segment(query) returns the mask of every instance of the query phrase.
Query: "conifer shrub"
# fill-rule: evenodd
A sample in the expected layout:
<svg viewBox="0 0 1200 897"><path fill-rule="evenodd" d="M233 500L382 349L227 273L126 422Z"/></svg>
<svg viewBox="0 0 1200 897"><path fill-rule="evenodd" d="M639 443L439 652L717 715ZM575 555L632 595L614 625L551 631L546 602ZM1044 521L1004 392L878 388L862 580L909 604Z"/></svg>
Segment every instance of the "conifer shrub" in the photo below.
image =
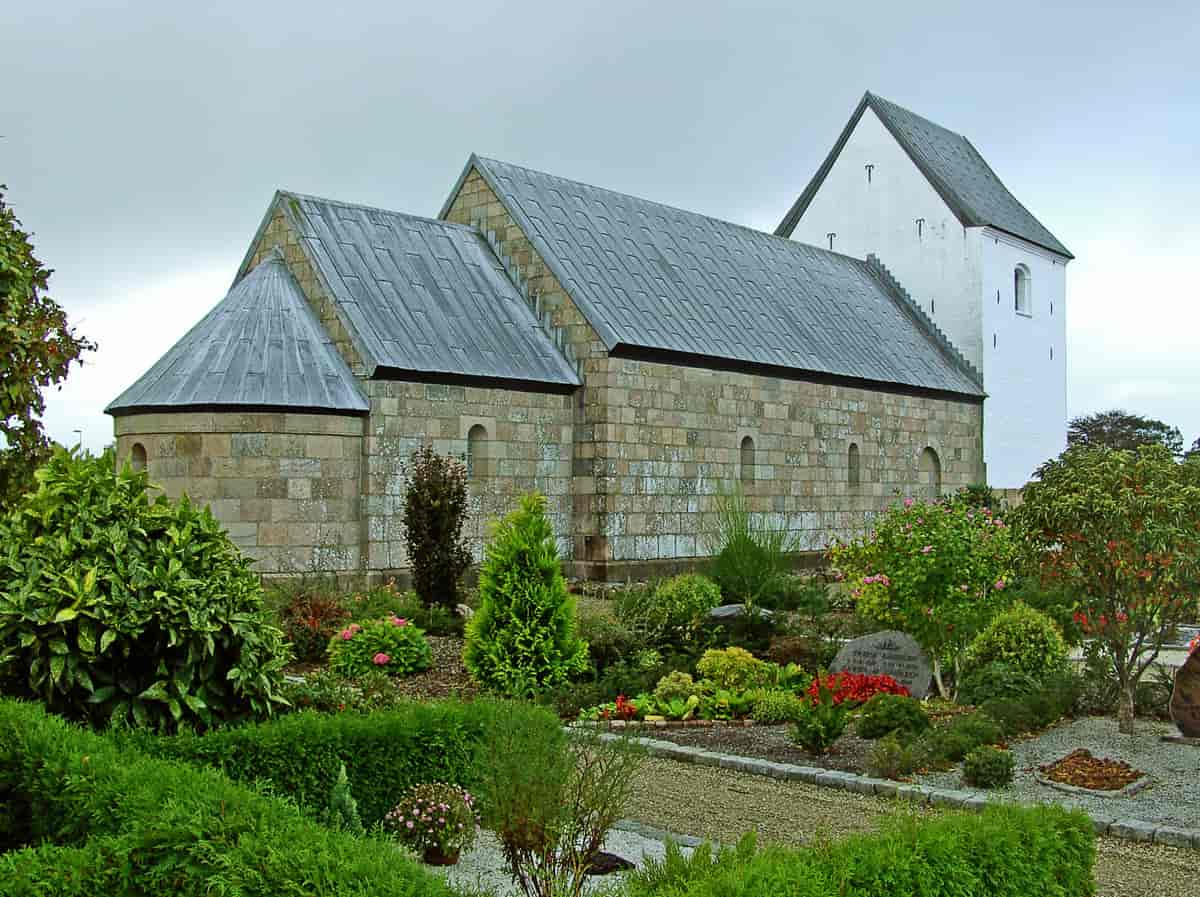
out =
<svg viewBox="0 0 1200 897"><path fill-rule="evenodd" d="M111 451L94 458L59 450L35 475L37 484L0 523L0 681L19 696L40 700L53 712L100 726L114 720L169 731L267 716L280 707L279 690L288 653L281 631L267 621L259 579L207 507L147 495L148 475L127 465L117 471Z"/></svg>
<svg viewBox="0 0 1200 897"><path fill-rule="evenodd" d="M357 803L352 795L345 764L340 765L337 777L331 790L329 807L327 812L326 823L329 827L356 835L361 835L365 832L359 813Z"/></svg>
<svg viewBox="0 0 1200 897"><path fill-rule="evenodd" d="M457 583L470 564L471 557L462 533L467 513L467 473L465 464L457 458L439 455L430 445L423 445L412 454L410 476L404 504L403 521L414 589L426 605L440 605L452 610L459 602Z"/></svg>
<svg viewBox="0 0 1200 897"><path fill-rule="evenodd" d="M519 507L501 521L487 547L479 579L480 606L467 625L464 662L473 679L487 689L509 697L533 697L561 685L588 666L587 645L575 635L575 607L560 566L554 534L545 514L545 498L536 492L522 496Z"/></svg>
<svg viewBox="0 0 1200 897"><path fill-rule="evenodd" d="M919 735L930 727L930 721L919 700L909 697L885 693L879 693L869 699L862 709L857 726L858 735L867 739L877 739L894 733L903 738Z"/></svg>
<svg viewBox="0 0 1200 897"><path fill-rule="evenodd" d="M982 745L969 752L964 759L963 768L963 779L966 784L984 788L1002 787L1012 782L1015 771L1015 759L1010 751L987 745Z"/></svg>

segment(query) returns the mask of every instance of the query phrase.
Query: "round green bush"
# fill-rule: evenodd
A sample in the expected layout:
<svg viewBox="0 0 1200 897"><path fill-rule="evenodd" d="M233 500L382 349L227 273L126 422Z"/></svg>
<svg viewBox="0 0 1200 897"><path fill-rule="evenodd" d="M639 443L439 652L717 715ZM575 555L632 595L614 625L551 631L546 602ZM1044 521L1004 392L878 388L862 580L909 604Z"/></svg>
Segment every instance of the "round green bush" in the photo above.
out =
<svg viewBox="0 0 1200 897"><path fill-rule="evenodd" d="M719 605L721 596L719 587L711 580L699 574L682 574L664 580L651 592L644 589L629 589L617 597L617 615L652 647L682 648L695 640L709 610Z"/></svg>
<svg viewBox="0 0 1200 897"><path fill-rule="evenodd" d="M708 649L697 664L697 673L702 679L715 683L718 687L735 691L739 691L767 685L772 677L772 669L771 665L754 657L749 651L739 647L732 647L724 649Z"/></svg>
<svg viewBox="0 0 1200 897"><path fill-rule="evenodd" d="M522 496L519 507L500 522L487 548L479 577L480 606L467 625L463 659L473 679L483 687L509 697L534 697L559 687L588 666L588 647L575 633L575 607L562 572L553 531L545 514L545 498L536 492Z"/></svg>
<svg viewBox="0 0 1200 897"><path fill-rule="evenodd" d="M930 727L930 721L919 700L909 697L883 693L875 694L862 708L857 726L858 735L867 739L877 739L895 733L901 737L918 735Z"/></svg>
<svg viewBox="0 0 1200 897"><path fill-rule="evenodd" d="M378 671L394 676L406 676L427 669L431 662L431 651L423 631L403 618L393 616L379 620L350 624L333 636L329 643L328 653L330 671L342 677L352 678Z"/></svg>
<svg viewBox="0 0 1200 897"><path fill-rule="evenodd" d="M751 715L756 722L769 725L796 722L804 711L802 707L806 702L793 692L778 690L765 690L755 699Z"/></svg>
<svg viewBox="0 0 1200 897"><path fill-rule="evenodd" d="M1022 698L994 698L980 704L980 711L999 724L1006 735L1016 735L1031 731L1038 727L1039 720L1038 715L1028 697Z"/></svg>
<svg viewBox="0 0 1200 897"><path fill-rule="evenodd" d="M983 745L974 749L965 756L963 767L963 782L969 785L984 788L1002 787L1012 782L1015 772L1015 759L1010 751L987 745Z"/></svg>
<svg viewBox="0 0 1200 897"><path fill-rule="evenodd" d="M659 679L653 693L656 700L663 702L668 702L672 700L686 700L694 695L699 695L701 690L691 675L681 671L672 671Z"/></svg>
<svg viewBox="0 0 1200 897"><path fill-rule="evenodd" d="M997 744L1003 740L1004 733L999 723L979 711L956 718L944 727L929 730L921 739L928 758L935 762L957 762L963 759L969 752L982 745Z"/></svg>
<svg viewBox="0 0 1200 897"><path fill-rule="evenodd" d="M868 754L865 767L871 776L895 780L901 780L910 776L921 764L921 749L919 745L902 742L895 734L884 737L875 742Z"/></svg>
<svg viewBox="0 0 1200 897"><path fill-rule="evenodd" d="M0 679L23 696L38 699L54 712L100 726L114 720L166 731L268 716L282 704L278 695L288 654L281 631L266 620L261 582L208 509L187 500L149 499L147 472L116 468L111 450L94 458L60 450L36 474L37 484L0 523Z"/></svg>
<svg viewBox="0 0 1200 897"><path fill-rule="evenodd" d="M994 699L1021 699L1036 693L1041 687L1040 681L1035 677L1000 661L993 661L973 670L964 677L957 690L957 703L977 706Z"/></svg>
<svg viewBox="0 0 1200 897"><path fill-rule="evenodd" d="M1039 680L1050 673L1062 668L1066 661L1068 651L1059 629L1046 615L1018 602L993 619L973 641L966 651L965 664L967 669L976 669L995 662L1003 663L1018 673L1023 673Z"/></svg>

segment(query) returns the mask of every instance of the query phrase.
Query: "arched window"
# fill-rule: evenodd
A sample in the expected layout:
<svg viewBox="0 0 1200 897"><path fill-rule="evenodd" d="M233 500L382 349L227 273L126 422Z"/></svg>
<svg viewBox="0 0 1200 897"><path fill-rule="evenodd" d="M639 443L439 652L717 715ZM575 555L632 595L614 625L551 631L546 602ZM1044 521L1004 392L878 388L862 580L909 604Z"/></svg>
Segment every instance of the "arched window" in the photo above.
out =
<svg viewBox="0 0 1200 897"><path fill-rule="evenodd" d="M486 428L480 424L476 424L469 429L467 439L467 471L469 479L477 479L489 475L487 464L487 443L488 437Z"/></svg>
<svg viewBox="0 0 1200 897"><path fill-rule="evenodd" d="M942 474L940 461L935 451L930 447L926 447L921 454L919 464L919 483L925 487L927 496L933 499L940 498L942 493Z"/></svg>
<svg viewBox="0 0 1200 897"><path fill-rule="evenodd" d="M1031 279L1029 270L1025 265L1021 264L1014 269L1014 303L1016 312L1025 315L1031 315Z"/></svg>
<svg viewBox="0 0 1200 897"><path fill-rule="evenodd" d="M861 479L860 452L857 444L851 443L848 450L848 485L852 488L859 486Z"/></svg>
<svg viewBox="0 0 1200 897"><path fill-rule="evenodd" d="M740 447L740 478L743 483L753 482L755 479L755 451L753 439L748 435L742 439Z"/></svg>
<svg viewBox="0 0 1200 897"><path fill-rule="evenodd" d="M147 465L147 453L143 444L139 443L134 443L131 449L131 453L130 457L132 468L136 471L140 471L145 469Z"/></svg>

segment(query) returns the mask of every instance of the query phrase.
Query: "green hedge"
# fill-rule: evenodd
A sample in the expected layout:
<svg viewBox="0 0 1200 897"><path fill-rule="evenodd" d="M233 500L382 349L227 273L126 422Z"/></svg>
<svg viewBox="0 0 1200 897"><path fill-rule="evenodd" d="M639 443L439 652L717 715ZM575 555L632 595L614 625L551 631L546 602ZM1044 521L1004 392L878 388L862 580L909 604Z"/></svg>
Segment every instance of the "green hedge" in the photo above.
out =
<svg viewBox="0 0 1200 897"><path fill-rule="evenodd" d="M77 729L31 704L0 700L0 850L0 879L5 896L94 897L99 894L186 897L221 893L252 897L315 895L322 897L445 897L450 893L442 881L400 857L389 842L331 831L310 820L288 803L233 782L215 771L152 758L107 737Z"/></svg>
<svg viewBox="0 0 1200 897"><path fill-rule="evenodd" d="M1023 807L995 805L978 814L959 813L921 822L911 817L896 817L892 828L879 834L857 836L809 849L770 848L749 856L730 850L720 862L675 860L648 869L631 881L625 897L830 897L1029 897L1086 897L1094 893L1095 836L1087 815L1054 807Z"/></svg>
<svg viewBox="0 0 1200 897"><path fill-rule="evenodd" d="M146 753L218 768L238 782L268 782L273 792L289 797L312 816L325 809L339 766L344 763L363 823L370 828L398 803L405 790L417 783L440 781L474 787L474 760L477 749L485 741L490 721L496 713L551 716L547 710L520 704L448 701L434 704L411 703L394 710L366 714L301 712L262 723L214 731L200 736L155 737L137 732L124 736Z"/></svg>

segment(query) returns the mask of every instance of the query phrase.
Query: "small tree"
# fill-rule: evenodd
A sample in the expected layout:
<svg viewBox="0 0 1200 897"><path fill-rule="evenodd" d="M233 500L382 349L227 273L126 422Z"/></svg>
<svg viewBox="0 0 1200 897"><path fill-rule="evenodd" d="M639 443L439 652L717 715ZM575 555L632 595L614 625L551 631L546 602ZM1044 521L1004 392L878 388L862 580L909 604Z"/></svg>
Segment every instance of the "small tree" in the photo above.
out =
<svg viewBox="0 0 1200 897"><path fill-rule="evenodd" d="M1149 418L1118 409L1075 417L1068 424L1068 446L1081 446L1104 447L1123 450L1132 450L1142 445L1162 445L1175 455L1182 454L1183 438L1179 429L1159 420Z"/></svg>
<svg viewBox="0 0 1200 897"><path fill-rule="evenodd" d="M342 763L331 791L329 804L326 814L326 823L329 827L356 835L362 835L365 831L358 809L357 802L352 795L345 764Z"/></svg>
<svg viewBox="0 0 1200 897"><path fill-rule="evenodd" d="M1012 580L1016 553L1009 526L988 508L975 509L960 497L931 503L907 498L877 518L875 532L849 543L833 545L829 554L837 575L849 582L859 615L869 620L909 633L931 656L939 693L945 698L951 696L941 668L944 657L950 660L957 676L964 652L973 639L1009 602L1003 591Z"/></svg>
<svg viewBox="0 0 1200 897"><path fill-rule="evenodd" d="M1200 462L1175 463L1170 450L1157 444L1127 451L1077 446L1039 468L1036 481L1025 488L1022 505L1013 513L1026 547L1046 583L1066 587L1079 597L1080 609L1076 617L1097 650L1110 662L1120 688L1119 732L1133 734L1136 686L1178 624L1196 618L1200 605Z"/></svg>
<svg viewBox="0 0 1200 897"><path fill-rule="evenodd" d="M32 472L50 457L50 444L39 419L45 408L41 389L65 380L71 363L78 360L83 352L94 350L96 346L75 335L68 325L64 310L45 294L51 271L43 267L13 211L3 201L5 186L0 184L0 303L3 313L0 317L0 435L7 447L0 450L0 510L11 506L22 493L34 487Z"/></svg>
<svg viewBox="0 0 1200 897"><path fill-rule="evenodd" d="M458 581L471 563L470 553L462 536L467 510L467 477L465 465L459 459L440 455L429 445L423 445L413 454L411 475L405 502L403 518L414 589L426 606L439 605L452 609L458 604Z"/></svg>
<svg viewBox="0 0 1200 897"><path fill-rule="evenodd" d="M471 675L480 685L510 697L531 697L566 682L570 675L588 668L587 644L575 636L574 603L560 567L553 531L545 515L545 498L536 492L521 497L520 506L497 525L493 539L489 543L479 577L480 607L467 624L464 662Z"/></svg>

